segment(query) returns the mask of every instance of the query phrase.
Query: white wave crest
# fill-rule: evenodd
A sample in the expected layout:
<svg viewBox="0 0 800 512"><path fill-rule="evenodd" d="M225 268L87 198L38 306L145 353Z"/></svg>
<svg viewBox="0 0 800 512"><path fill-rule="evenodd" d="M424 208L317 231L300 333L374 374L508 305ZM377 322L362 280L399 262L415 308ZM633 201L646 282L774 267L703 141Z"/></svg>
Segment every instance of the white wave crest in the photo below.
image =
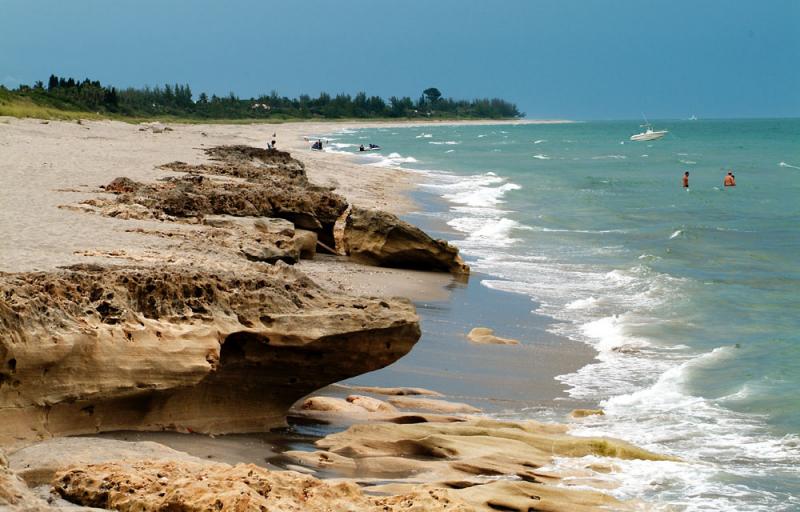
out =
<svg viewBox="0 0 800 512"><path fill-rule="evenodd" d="M522 189L519 185L512 183L506 183L498 187L480 187L453 194L447 194L442 197L455 203L478 207L490 207L499 204L503 202L502 198L509 191Z"/></svg>

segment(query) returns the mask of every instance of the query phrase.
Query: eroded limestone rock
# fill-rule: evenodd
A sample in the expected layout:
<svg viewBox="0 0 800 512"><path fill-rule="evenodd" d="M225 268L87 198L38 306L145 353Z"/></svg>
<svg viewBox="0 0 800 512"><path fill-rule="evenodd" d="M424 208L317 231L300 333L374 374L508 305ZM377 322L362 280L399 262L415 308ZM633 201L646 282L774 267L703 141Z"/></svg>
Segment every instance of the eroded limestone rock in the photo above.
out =
<svg viewBox="0 0 800 512"><path fill-rule="evenodd" d="M442 240L435 240L418 228L401 220L396 216L386 212L353 207L346 221L343 243L346 253L354 259L368 264L391 267L443 271L462 274L470 272L459 256L457 248Z"/></svg>
<svg viewBox="0 0 800 512"><path fill-rule="evenodd" d="M243 511L321 512L326 511L407 512L440 511L467 512L472 509L449 490L422 487L399 496L366 496L353 481L326 482L310 476L291 471L274 472L249 464L199 464L187 462L143 462L99 464L76 467L57 474L53 484L58 493L74 503L113 509L118 511L159 512L166 510L195 511L223 510L228 511Z"/></svg>
<svg viewBox="0 0 800 512"><path fill-rule="evenodd" d="M370 412L374 412L386 414L394 414L398 412L394 406L388 403L378 399L361 395L350 395L345 399L350 403L362 408Z"/></svg>
<svg viewBox="0 0 800 512"><path fill-rule="evenodd" d="M285 413L294 401L325 385L388 365L409 351L420 335L417 317L409 301L342 297L326 292L298 272L281 265L258 272L218 273L181 267L153 268L110 268L83 266L52 272L0 275L0 427L0 446L55 435L126 429L174 430L204 432L264 431L284 423Z"/></svg>
<svg viewBox="0 0 800 512"><path fill-rule="evenodd" d="M340 386L357 391L392 396L412 396L416 395L435 396L444 396L440 393L429 389L413 387L385 387L363 386L352 386L339 384Z"/></svg>
<svg viewBox="0 0 800 512"><path fill-rule="evenodd" d="M534 510L552 511L635 510L636 503L622 503L602 492L574 489L571 485L607 488L610 482L599 475L593 458L583 469L577 468L564 473L544 468L551 465L554 457L571 457L580 458L590 455L628 459L657 460L675 460L645 450L616 439L569 436L566 425L549 424L532 421L519 422L472 418L458 423L418 423L414 424L362 423L353 425L345 431L332 434L316 442L320 450L313 452L290 451L286 456L302 464L345 476L356 475L362 480L375 479L386 482L369 488L374 492L401 494L424 482L429 486L453 490L454 494L478 511L507 510L523 511ZM497 477L496 482L486 477Z"/></svg>
<svg viewBox="0 0 800 512"><path fill-rule="evenodd" d="M415 397L417 396L393 396L387 400L394 406L406 409L424 410L447 414L462 413L480 413L481 410L468 404L443 400Z"/></svg>

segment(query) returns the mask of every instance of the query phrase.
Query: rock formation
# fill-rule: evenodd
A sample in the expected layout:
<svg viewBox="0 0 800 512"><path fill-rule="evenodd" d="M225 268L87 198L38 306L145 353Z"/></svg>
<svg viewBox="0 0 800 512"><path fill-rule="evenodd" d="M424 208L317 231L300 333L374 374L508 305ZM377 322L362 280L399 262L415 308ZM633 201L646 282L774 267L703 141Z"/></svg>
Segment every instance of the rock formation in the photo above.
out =
<svg viewBox="0 0 800 512"><path fill-rule="evenodd" d="M607 487L608 483L599 479L593 462L589 461L583 470L575 469L568 474L549 469L554 457L584 457L589 455L644 460L674 460L614 439L569 436L566 425L546 424L533 421L517 422L472 418L457 422L385 423L358 423L342 432L332 434L316 442L320 450L315 452L301 451L287 452L287 456L298 463L345 475L357 475L362 480L374 479L384 484L371 487L371 491L399 494L407 491L424 482L429 486L452 490L455 496L473 506L472 510L555 511L634 510L632 503L622 503L607 494L568 487L572 485ZM500 477L497 481L486 477Z"/></svg>
<svg viewBox="0 0 800 512"><path fill-rule="evenodd" d="M345 481L328 483L311 476L289 471L275 472L249 464L230 465L213 463L202 464L187 462L142 462L98 464L72 468L57 474L53 484L57 492L74 503L117 510L121 512L159 512L167 510L192 511L243 511L321 512L325 511L410 512L438 511L469 512L472 508L447 490L422 487L399 496L366 496L357 484Z"/></svg>
<svg viewBox="0 0 800 512"><path fill-rule="evenodd" d="M211 215L227 215L243 217L274 217L286 219L294 223L296 227L316 231L332 240L334 223L348 207L344 198L324 188L311 186L301 187L288 183L278 186L268 183L235 183L212 180L200 175L189 175L156 184L135 183L129 180L124 190L131 190L120 195L118 202L125 204L136 204L146 207L156 215L160 214L181 218ZM124 178L117 178L105 187L107 191L120 190L119 184Z"/></svg>
<svg viewBox="0 0 800 512"><path fill-rule="evenodd" d="M467 334L467 338L474 343L485 344L516 345L520 344L519 340L499 337L494 335L494 331L492 329L483 327L475 327Z"/></svg>
<svg viewBox="0 0 800 512"><path fill-rule="evenodd" d="M56 272L0 275L0 427L0 446L54 435L125 429L170 429L201 432L263 431L284 424L285 413L295 400L328 384L388 365L409 351L421 333L413 306L402 299L383 300L333 296L293 269L280 265L257 272L230 274L171 267L161 269L76 267Z"/></svg>
<svg viewBox="0 0 800 512"><path fill-rule="evenodd" d="M403 268L444 271L460 274L469 273L469 268L458 255L458 249L443 240L435 240L418 228L389 213L377 210L370 210L353 207L347 219L344 234L344 248L346 253L358 261L373 265Z"/></svg>
<svg viewBox="0 0 800 512"><path fill-rule="evenodd" d="M125 177L116 178L103 187L105 191L118 195L115 201L101 198L87 200L78 205L68 205L63 208L77 209L125 219L153 219L199 223L209 216L221 216L249 218L279 218L288 220L300 231L310 232L301 242L305 248L312 242L329 252L350 255L353 260L370 265L468 274L469 268L459 257L457 248L442 240L435 240L421 230L391 214L377 210L368 210L350 205L330 187L314 185L308 181L303 164L284 152L241 146L221 146L204 150L212 159L211 163L193 165L176 161L160 167L183 174L165 179L158 183L140 183ZM292 264L298 256L268 242L264 247L248 247L240 253L250 260L271 263L281 260Z"/></svg>
<svg viewBox="0 0 800 512"><path fill-rule="evenodd" d="M420 398L415 396L395 396L388 399L389 403L399 408L410 409L423 410L446 414L461 413L481 413L480 409L465 403L455 402L444 400L424 398Z"/></svg>

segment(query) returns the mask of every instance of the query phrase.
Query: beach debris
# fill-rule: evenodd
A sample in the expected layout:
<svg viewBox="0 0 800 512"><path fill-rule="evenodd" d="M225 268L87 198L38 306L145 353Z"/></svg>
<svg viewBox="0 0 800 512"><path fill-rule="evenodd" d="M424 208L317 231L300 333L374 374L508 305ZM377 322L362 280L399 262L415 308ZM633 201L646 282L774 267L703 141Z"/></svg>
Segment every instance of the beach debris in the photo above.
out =
<svg viewBox="0 0 800 512"><path fill-rule="evenodd" d="M474 343L485 344L514 345L520 345L519 341L515 339L505 338L499 337L494 335L494 331L492 329L484 327L475 327L467 334L467 338Z"/></svg>
<svg viewBox="0 0 800 512"><path fill-rule="evenodd" d="M166 131L172 131L172 129L159 122L148 122L140 123L139 131L150 131L155 134L162 133Z"/></svg>

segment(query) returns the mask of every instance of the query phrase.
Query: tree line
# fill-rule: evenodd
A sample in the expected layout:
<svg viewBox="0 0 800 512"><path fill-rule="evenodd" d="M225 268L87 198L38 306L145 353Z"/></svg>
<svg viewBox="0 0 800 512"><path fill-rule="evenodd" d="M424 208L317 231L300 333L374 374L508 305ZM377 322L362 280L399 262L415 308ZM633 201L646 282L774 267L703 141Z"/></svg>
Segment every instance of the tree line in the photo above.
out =
<svg viewBox="0 0 800 512"><path fill-rule="evenodd" d="M524 116L513 103L497 98L458 100L444 97L438 88L432 87L424 90L418 99L393 96L386 100L379 96L369 96L365 93L331 95L324 92L315 97L304 94L294 98L279 95L276 91L255 98L243 99L232 93L226 96L199 94L196 100L188 83L150 87L118 89L89 79L79 80L51 75L46 85L40 81L32 86L22 85L13 92L41 99L57 100L65 105L84 110L99 111L134 117L169 116L202 119L336 118L518 118Z"/></svg>

